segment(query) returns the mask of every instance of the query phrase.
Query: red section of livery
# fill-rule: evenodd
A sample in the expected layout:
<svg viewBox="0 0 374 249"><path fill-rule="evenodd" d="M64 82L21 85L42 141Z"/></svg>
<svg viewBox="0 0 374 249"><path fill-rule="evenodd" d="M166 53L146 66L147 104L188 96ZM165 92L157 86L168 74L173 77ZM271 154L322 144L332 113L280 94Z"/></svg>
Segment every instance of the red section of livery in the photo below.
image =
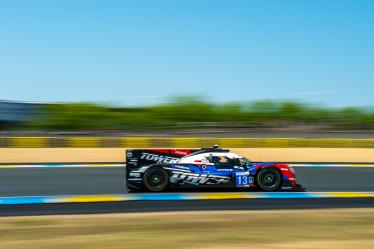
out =
<svg viewBox="0 0 374 249"><path fill-rule="evenodd" d="M150 149L147 151L153 152L165 154L169 155L174 156L182 157L187 156L191 154L191 150L189 149Z"/></svg>
<svg viewBox="0 0 374 249"><path fill-rule="evenodd" d="M294 187L297 185L296 180L296 176L294 172L289 165L283 164L274 164L274 166L278 168L282 173L284 177L286 177L290 184Z"/></svg>
<svg viewBox="0 0 374 249"><path fill-rule="evenodd" d="M172 155L185 156L189 155L191 154L191 150L187 149L181 150L174 149L170 150L170 152Z"/></svg>
<svg viewBox="0 0 374 249"><path fill-rule="evenodd" d="M294 187L297 186L296 180L296 176L294 172L289 165L285 164L271 163L271 166L276 167L282 174L284 179L288 179L287 180L290 184L290 185ZM258 170L262 168L263 167L269 166L269 163L257 163L255 167L256 170Z"/></svg>

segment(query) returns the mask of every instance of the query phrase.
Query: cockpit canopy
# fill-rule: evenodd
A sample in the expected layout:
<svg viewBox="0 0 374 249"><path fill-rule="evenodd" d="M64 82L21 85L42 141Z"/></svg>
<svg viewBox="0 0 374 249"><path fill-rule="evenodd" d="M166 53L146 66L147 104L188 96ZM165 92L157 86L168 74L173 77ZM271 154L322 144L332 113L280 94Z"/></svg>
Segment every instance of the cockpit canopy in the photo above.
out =
<svg viewBox="0 0 374 249"><path fill-rule="evenodd" d="M239 166L250 162L249 160L235 153L227 152L208 152L204 153L201 153L193 155L194 154L181 158L178 163L187 164L200 164L215 165L219 165L223 167L233 166L235 165Z"/></svg>

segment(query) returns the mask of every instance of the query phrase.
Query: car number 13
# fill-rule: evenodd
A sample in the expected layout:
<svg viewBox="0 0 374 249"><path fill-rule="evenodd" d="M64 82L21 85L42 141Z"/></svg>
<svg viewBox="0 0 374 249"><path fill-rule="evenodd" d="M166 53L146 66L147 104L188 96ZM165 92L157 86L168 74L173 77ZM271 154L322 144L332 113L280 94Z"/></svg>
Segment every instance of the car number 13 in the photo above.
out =
<svg viewBox="0 0 374 249"><path fill-rule="evenodd" d="M249 172L241 172L236 174L236 186L239 187L247 187L250 185L248 184L253 184L254 180L254 178L250 176L249 177Z"/></svg>

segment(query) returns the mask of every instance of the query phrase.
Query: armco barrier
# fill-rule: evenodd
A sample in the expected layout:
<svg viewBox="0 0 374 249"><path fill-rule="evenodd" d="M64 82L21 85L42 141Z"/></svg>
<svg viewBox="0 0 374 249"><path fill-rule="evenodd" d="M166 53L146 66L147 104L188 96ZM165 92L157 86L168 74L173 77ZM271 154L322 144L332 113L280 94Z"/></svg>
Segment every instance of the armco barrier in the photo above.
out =
<svg viewBox="0 0 374 249"><path fill-rule="evenodd" d="M287 138L273 138L269 139L265 138L154 138L138 137L118 138L96 137L73 137L69 138L61 137L0 137L0 148L126 148L144 148L148 147L159 148L195 148L212 146L214 144L218 144L223 147L230 148L374 148L374 139L309 139Z"/></svg>

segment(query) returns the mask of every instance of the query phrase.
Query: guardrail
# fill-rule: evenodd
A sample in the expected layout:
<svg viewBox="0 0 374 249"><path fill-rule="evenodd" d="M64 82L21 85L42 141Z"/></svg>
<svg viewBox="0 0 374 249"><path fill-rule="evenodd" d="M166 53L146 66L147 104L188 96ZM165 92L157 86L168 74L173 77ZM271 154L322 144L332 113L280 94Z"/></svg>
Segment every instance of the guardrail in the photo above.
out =
<svg viewBox="0 0 374 249"><path fill-rule="evenodd" d="M56 137L0 137L0 148L163 148L192 148L209 147L218 143L221 147L230 148L374 148L374 139L310 139L288 138L201 138L159 138L135 137L119 138L97 137L72 137L68 138Z"/></svg>

